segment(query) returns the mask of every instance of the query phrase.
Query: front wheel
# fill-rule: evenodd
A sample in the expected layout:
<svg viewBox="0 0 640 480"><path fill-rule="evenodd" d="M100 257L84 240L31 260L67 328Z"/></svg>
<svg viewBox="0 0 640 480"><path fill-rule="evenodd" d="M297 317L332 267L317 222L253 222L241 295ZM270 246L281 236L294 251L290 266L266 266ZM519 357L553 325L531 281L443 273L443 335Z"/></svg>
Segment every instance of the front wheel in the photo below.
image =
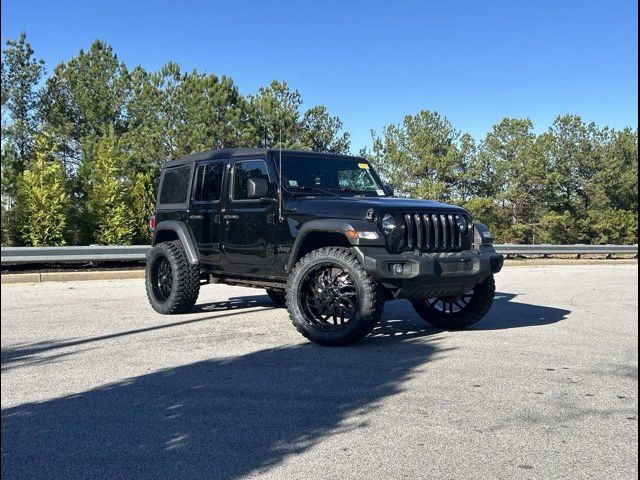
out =
<svg viewBox="0 0 640 480"><path fill-rule="evenodd" d="M492 274L482 282L477 284L473 289L459 296L429 298L412 301L413 307L420 317L428 323L436 327L448 330L457 330L464 329L480 321L488 312L492 306L495 294L495 282Z"/></svg>
<svg viewBox="0 0 640 480"><path fill-rule="evenodd" d="M353 252L346 248L326 247L314 251L302 258L294 267L289 277L286 290L286 303L292 322L298 331L310 341L327 346L342 346L350 344L369 334L378 322L382 307L381 299L376 282L368 275Z"/></svg>

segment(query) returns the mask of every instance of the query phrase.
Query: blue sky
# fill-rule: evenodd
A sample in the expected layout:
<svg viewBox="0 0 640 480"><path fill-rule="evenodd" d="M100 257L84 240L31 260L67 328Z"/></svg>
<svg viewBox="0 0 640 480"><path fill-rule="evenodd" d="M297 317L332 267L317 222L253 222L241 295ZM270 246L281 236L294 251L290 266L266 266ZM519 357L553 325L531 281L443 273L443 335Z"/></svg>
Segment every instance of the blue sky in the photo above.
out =
<svg viewBox="0 0 640 480"><path fill-rule="evenodd" d="M369 129L381 130L384 124L401 122L403 115L425 109L438 110L457 127L480 140L493 125L505 116L530 117L539 131L546 129L558 113L576 113L588 120L616 128L637 127L638 75L638 2L631 0L445 1L242 1L59 1L2 0L2 43L25 30L38 56L45 60L50 73L57 62L70 58L96 38L107 41L130 68L138 64L153 71L171 59L185 68L231 76L243 93L250 93L274 79L283 79L302 93L306 106L324 104L344 121L345 128L351 132L353 151L369 143Z"/></svg>

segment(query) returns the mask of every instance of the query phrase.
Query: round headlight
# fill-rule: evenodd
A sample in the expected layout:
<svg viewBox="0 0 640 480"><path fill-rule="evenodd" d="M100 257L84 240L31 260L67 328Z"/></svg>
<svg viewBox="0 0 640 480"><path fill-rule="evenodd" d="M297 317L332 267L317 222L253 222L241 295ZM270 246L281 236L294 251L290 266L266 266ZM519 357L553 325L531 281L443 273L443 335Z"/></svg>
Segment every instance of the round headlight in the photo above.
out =
<svg viewBox="0 0 640 480"><path fill-rule="evenodd" d="M382 221L382 227L383 231L387 234L391 234L396 228L395 217L391 214L388 213L383 216Z"/></svg>
<svg viewBox="0 0 640 480"><path fill-rule="evenodd" d="M469 227L469 223L465 215L457 215L457 223L461 231L462 232L466 232Z"/></svg>

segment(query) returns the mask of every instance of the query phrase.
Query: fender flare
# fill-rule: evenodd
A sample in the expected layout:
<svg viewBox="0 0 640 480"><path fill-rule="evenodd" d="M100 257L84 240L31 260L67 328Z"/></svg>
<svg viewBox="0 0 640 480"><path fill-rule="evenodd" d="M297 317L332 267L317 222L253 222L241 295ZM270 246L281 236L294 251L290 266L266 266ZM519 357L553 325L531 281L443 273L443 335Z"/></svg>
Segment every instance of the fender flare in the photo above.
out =
<svg viewBox="0 0 640 480"><path fill-rule="evenodd" d="M385 239L375 223L369 221L359 220L329 219L317 219L305 223L299 228L286 265L286 271L289 272L293 267L299 251L307 235L311 233L319 232L338 233L343 235L349 242L353 246L385 246ZM354 239L347 237L346 232L349 230L355 230L359 232L374 232L378 235L378 239L362 239L358 238Z"/></svg>
<svg viewBox="0 0 640 480"><path fill-rule="evenodd" d="M152 246L157 245L157 237L160 232L167 231L172 231L176 233L184 248L189 263L195 265L199 263L198 253L195 247L195 243L186 224L183 222L170 220L166 220L158 223L154 231L152 241Z"/></svg>

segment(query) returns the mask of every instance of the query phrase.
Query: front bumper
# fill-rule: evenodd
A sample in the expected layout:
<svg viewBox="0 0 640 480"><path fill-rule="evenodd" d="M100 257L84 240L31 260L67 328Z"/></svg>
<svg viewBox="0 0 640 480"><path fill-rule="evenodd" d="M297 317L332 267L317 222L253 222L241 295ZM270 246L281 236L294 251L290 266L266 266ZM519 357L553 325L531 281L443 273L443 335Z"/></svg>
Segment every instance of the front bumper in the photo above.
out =
<svg viewBox="0 0 640 480"><path fill-rule="evenodd" d="M412 253L398 254L389 254L384 248L374 247L354 247L366 271L392 293L394 298L406 298L410 299L456 295L468 291L491 274L498 273L503 267L503 256L497 253L491 245L483 245L473 250L450 253L430 253L417 255ZM395 272L394 267L398 264L402 265L402 273Z"/></svg>

